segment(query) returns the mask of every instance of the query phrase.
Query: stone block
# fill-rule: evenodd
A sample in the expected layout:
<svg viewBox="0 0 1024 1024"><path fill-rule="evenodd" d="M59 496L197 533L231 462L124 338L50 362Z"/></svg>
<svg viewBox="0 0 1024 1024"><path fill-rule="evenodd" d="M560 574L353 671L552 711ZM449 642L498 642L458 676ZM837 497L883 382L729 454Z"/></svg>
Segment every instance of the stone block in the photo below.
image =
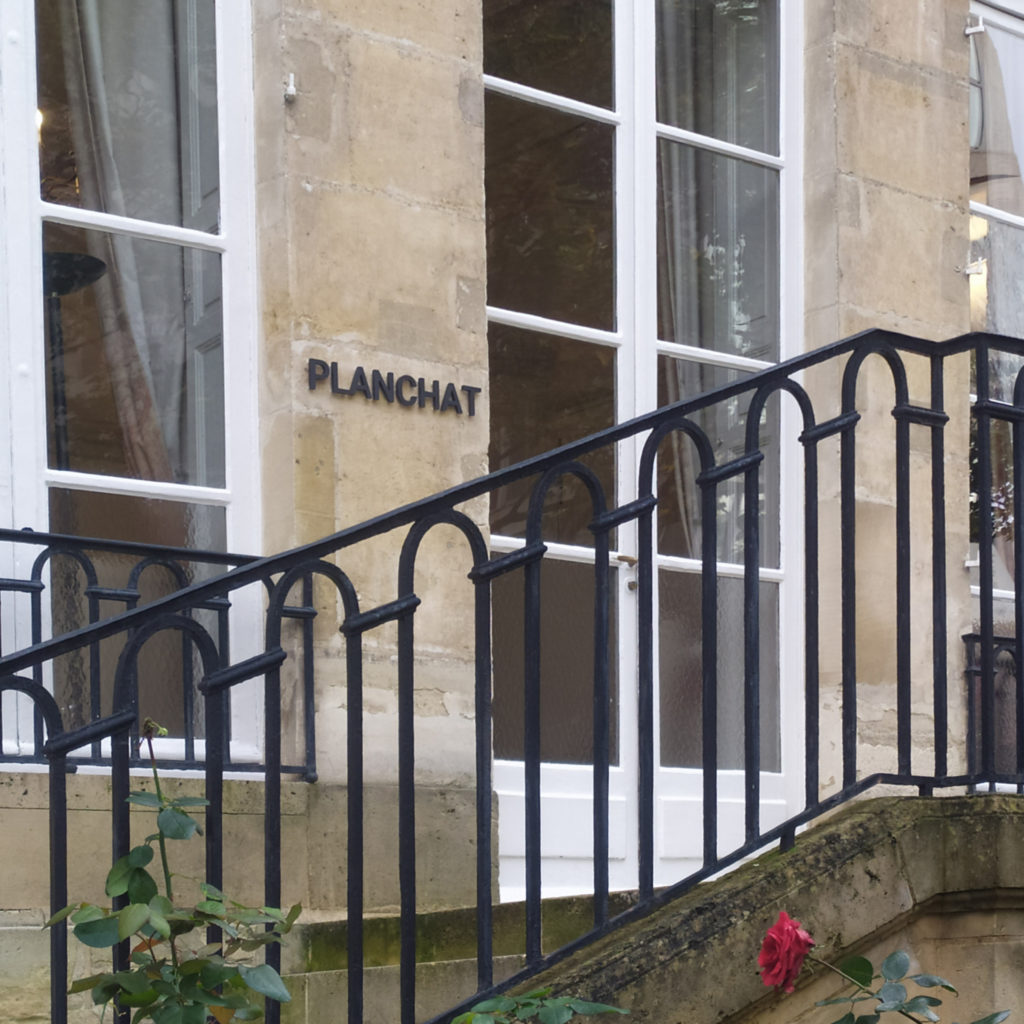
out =
<svg viewBox="0 0 1024 1024"><path fill-rule="evenodd" d="M836 54L836 77L837 157L840 171L862 179L885 184L908 193L965 206L968 177L967 102L965 81L955 76L924 73L920 68L850 47L840 46ZM943 160L935 160L936 146L942 146Z"/></svg>
<svg viewBox="0 0 1024 1024"><path fill-rule="evenodd" d="M291 0L290 8L297 15L304 15L326 24L334 22L367 36L384 37L411 50L425 50L436 56L479 64L482 59L482 23L479 3L474 0L444 0L434 3L429 0Z"/></svg>

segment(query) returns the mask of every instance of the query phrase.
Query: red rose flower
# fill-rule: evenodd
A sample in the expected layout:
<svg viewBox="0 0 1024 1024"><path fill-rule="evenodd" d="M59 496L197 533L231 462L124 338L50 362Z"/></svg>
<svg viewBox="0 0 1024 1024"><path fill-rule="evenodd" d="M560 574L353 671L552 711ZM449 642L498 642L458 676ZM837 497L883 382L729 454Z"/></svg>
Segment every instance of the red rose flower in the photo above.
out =
<svg viewBox="0 0 1024 1024"><path fill-rule="evenodd" d="M802 967L804 960L814 943L809 933L802 929L799 922L790 918L785 911L781 911L778 920L767 932L758 959L764 985L781 988L788 993L794 991L794 983Z"/></svg>

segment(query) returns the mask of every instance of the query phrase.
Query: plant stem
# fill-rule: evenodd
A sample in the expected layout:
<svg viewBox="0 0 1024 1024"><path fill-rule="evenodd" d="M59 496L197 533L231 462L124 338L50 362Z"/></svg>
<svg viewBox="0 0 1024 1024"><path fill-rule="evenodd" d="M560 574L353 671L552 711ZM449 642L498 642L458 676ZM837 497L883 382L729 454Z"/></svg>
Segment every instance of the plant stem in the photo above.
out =
<svg viewBox="0 0 1024 1024"><path fill-rule="evenodd" d="M879 998L878 994L854 979L837 967L832 964L809 953L806 958L823 966L837 974L848 982L852 984L862 991L876 998ZM917 1024L927 1024L905 1010L897 1010L898 1013Z"/></svg>
<svg viewBox="0 0 1024 1024"><path fill-rule="evenodd" d="M156 794L159 802L160 809L163 810L164 804L153 745L153 729L148 718L144 726L144 733L148 747ZM172 876L169 867L164 833L158 822L157 834L161 861L164 877L167 899L173 903ZM178 967L178 958L173 934L169 939L169 946L174 967Z"/></svg>

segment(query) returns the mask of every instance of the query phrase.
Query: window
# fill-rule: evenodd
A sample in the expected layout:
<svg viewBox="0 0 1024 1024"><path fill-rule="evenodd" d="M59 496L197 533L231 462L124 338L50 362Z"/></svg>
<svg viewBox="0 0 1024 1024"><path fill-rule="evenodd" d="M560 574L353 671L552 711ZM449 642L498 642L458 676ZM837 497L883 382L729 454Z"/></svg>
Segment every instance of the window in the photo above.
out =
<svg viewBox="0 0 1024 1024"><path fill-rule="evenodd" d="M970 100L971 248L969 266L972 329L1024 338L1024 305L1021 301L1020 283L1024 270L1024 180L1020 171L1024 153L1024 3L1002 4L997 8L977 2L971 6L974 24L970 27ZM1014 534L1012 511L1013 482L1010 425L1000 421L992 425L993 496L996 510L994 563L995 587L1003 593L1002 627L1012 620L1012 575ZM992 352L989 365L990 398L1010 401L1021 360L1012 354Z"/></svg>
<svg viewBox="0 0 1024 1024"><path fill-rule="evenodd" d="M250 444L256 425L250 53L249 4L238 0L6 0L0 11L4 86L0 119L1 212L7 229L0 251L6 306L0 328L0 350L8 386L0 432L0 473L11 516L6 526L207 549L257 551L260 539L257 471ZM16 615L4 635L5 650L29 643L24 618ZM57 632L74 609L55 600L49 609ZM70 587L53 566L52 594ZM110 558L108 587L125 567ZM55 679L58 696L72 681Z"/></svg>
<svg viewBox="0 0 1024 1024"><path fill-rule="evenodd" d="M781 267L797 266L799 199L792 116L798 43L798 5L777 0L601 0L485 0L486 170L492 470L776 362L801 312L798 273L783 286ZM587 857L587 813L578 813L587 775L578 769L590 759L589 655L581 655L576 605L589 602L584 565L593 563L586 495L569 487L550 495L544 539L558 560L545 566L543 605L560 609L561 621L544 621L542 676L560 683L542 697L544 778L565 797L550 819L584 831L582 840L566 835L560 860L545 867L548 892L581 871L571 849ZM693 453L688 440L678 438L660 454L658 540L661 800L687 799L700 744L692 734L695 682L699 704L700 651L689 638L699 634L699 543L695 538ZM516 894L514 856L521 745L521 603L515 583L498 581L495 591L495 741L502 812L502 893ZM765 469L762 501L769 542L762 544L763 631L769 637L763 670L765 772L778 773L782 766L778 638L784 614L778 593L786 574L779 530L783 469L776 456ZM630 564L636 553L636 535L629 525L615 531L610 571L618 621L615 715L623 738L632 713L635 630ZM721 616L728 621L742 599L741 491L722 494L724 514L719 540ZM510 551L523 537L528 490L511 486L492 500L493 547ZM637 452L597 453L591 465L612 497L633 487ZM717 440L721 460L743 443L742 409L724 408L708 412L707 430ZM613 807L628 815L632 753L616 749ZM688 856L685 839L665 841L666 881ZM721 737L721 767L740 766L742 735ZM763 426L767 448L774 450L781 410L773 406ZM723 664L722 678L742 678Z"/></svg>

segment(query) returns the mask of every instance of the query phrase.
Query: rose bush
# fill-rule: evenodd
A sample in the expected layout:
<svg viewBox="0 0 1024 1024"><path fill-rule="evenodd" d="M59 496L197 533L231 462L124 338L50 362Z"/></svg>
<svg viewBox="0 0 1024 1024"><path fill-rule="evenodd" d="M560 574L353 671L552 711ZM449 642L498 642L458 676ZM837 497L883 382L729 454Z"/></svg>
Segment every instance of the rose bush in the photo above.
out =
<svg viewBox="0 0 1024 1024"><path fill-rule="evenodd" d="M940 989L956 994L956 989L944 978L928 973L908 974L912 960L905 951L895 951L885 958L877 973L870 960L861 956L850 957L835 966L814 956L809 950L815 945L810 935L783 910L774 926L768 929L758 959L764 983L791 993L805 961L809 960L838 975L853 987L853 992L817 1002L817 1006L837 1006L848 1003L850 1010L831 1024L878 1024L881 1012L894 1012L917 1024L933 1024L940 1019L934 1008L941 1005L942 999L926 994L909 994L905 983L912 983L920 989ZM1003 1010L976 1019L971 1024L1001 1024L1011 1011Z"/></svg>
<svg viewBox="0 0 1024 1024"><path fill-rule="evenodd" d="M794 983L814 942L809 933L800 927L800 922L790 918L786 911L781 911L777 921L767 932L758 959L765 985L781 988L788 993L794 991Z"/></svg>

